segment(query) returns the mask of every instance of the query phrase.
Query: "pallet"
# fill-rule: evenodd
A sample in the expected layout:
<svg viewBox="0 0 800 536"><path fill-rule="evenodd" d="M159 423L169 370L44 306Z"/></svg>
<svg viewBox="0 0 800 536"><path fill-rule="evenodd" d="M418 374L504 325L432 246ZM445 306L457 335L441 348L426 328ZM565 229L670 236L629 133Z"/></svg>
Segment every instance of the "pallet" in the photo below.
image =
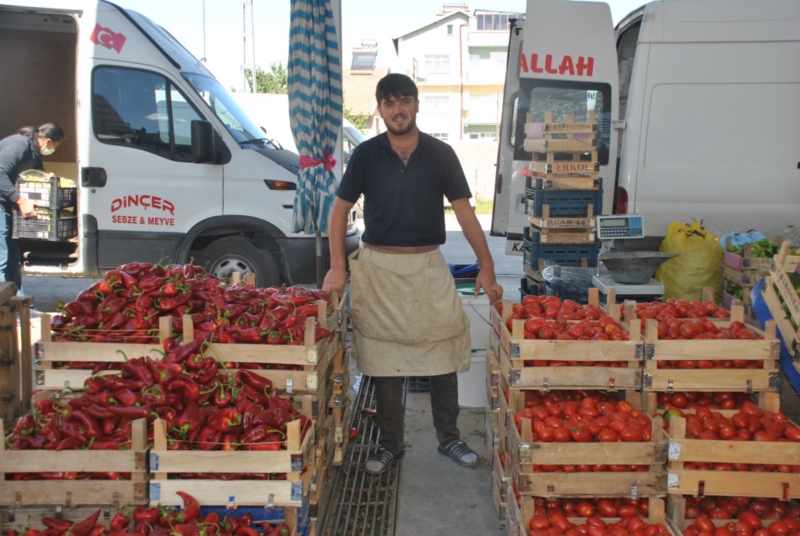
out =
<svg viewBox="0 0 800 536"><path fill-rule="evenodd" d="M508 462L511 467L512 477L522 495L542 497L629 497L634 488L638 497L650 497L663 496L666 492L666 477L663 466L667 454L661 418L657 417L653 419L653 439L649 442L631 443L619 442L610 444L598 443L575 443L535 442L531 430L531 420L522 419L522 433L514 426L509 426ZM534 472L534 465L583 465L650 465L650 471L618 473L614 472L586 473Z"/></svg>
<svg viewBox="0 0 800 536"><path fill-rule="evenodd" d="M522 496L522 506L517 505L515 500L508 500L509 508L517 510L513 515L518 515L519 523L518 532L513 536L527 536L529 524L534 516L534 501L532 497ZM665 504L663 499L650 497L649 502L649 511L648 516L644 521L649 524L660 524L665 525L673 536L679 535L674 528L670 526L666 517ZM569 521L577 525L583 525L587 523L587 518L568 518ZM622 518L603 518L606 523L612 523L617 522Z"/></svg>
<svg viewBox="0 0 800 536"><path fill-rule="evenodd" d="M503 310L505 319L500 324L500 337L501 345L500 358L501 370L511 387L529 389L599 389L608 390L640 388L642 378L637 350L640 344L637 322L631 325L629 341L596 341L532 340L524 339L524 320L513 321L513 333L508 330L505 322L512 312L510 302L504 302ZM545 360L587 362L627 362L628 368L581 366L527 366L525 362ZM596 289L590 289L590 303L599 304L599 295ZM619 319L619 308L614 304L612 316Z"/></svg>
<svg viewBox="0 0 800 536"><path fill-rule="evenodd" d="M787 473L684 470L684 462L702 462L800 465L800 444L792 442L718 441L685 439L686 420L680 417L671 417L668 435L669 446L668 463L668 494L697 496L701 493L705 495L762 497L786 500L800 498L800 486L797 474Z"/></svg>
<svg viewBox="0 0 800 536"><path fill-rule="evenodd" d="M766 324L765 331L750 327L765 339L761 340L657 340L657 320L647 320L642 351L644 355L643 391L730 391L753 392L777 390L778 375L777 360L779 356L780 344L775 335L775 324L772 320ZM657 369L659 360L687 361L692 360L763 360L763 369ZM744 308L735 304L731 309L731 319L715 323L721 327L727 327L733 321L744 321ZM626 305L626 319L633 318L633 307L629 301Z"/></svg>
<svg viewBox="0 0 800 536"><path fill-rule="evenodd" d="M0 505L23 506L58 506L71 507L89 505L99 506L106 505L117 507L121 504L148 504L148 462L147 423L144 418L133 422L131 449L114 451L80 450L49 451L39 450L5 450L5 442L0 442L0 495ZM5 480L5 473L35 473L40 472L116 472L131 473L131 480L42 480L20 481ZM5 438L3 423L0 419L0 437Z"/></svg>
<svg viewBox="0 0 800 536"><path fill-rule="evenodd" d="M766 277L762 290L762 297L767 305L781 335L785 345L791 356L797 356L800 343L800 329L795 329L790 320L790 313L785 310L781 302L771 275Z"/></svg>
<svg viewBox="0 0 800 536"><path fill-rule="evenodd" d="M150 482L150 505L178 506L183 502L175 492L189 490L200 503L206 505L275 506L300 507L310 485L311 470L303 472L304 468L314 465L315 444L313 422L301 442L300 420L287 424L286 450L268 451L190 451L168 450L165 422L158 418L154 423L154 447L150 454L150 465L153 476ZM171 473L272 473L287 474L287 481L240 480L230 481L191 479L169 479Z"/></svg>

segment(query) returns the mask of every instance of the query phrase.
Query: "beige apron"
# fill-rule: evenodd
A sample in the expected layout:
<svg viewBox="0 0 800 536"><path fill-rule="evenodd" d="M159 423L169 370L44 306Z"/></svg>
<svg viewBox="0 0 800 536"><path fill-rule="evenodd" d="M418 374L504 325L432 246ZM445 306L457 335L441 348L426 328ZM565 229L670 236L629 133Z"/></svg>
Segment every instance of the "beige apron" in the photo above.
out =
<svg viewBox="0 0 800 536"><path fill-rule="evenodd" d="M470 366L471 345L468 319L446 262L438 249L432 252L407 254L384 253L371 249L360 249L349 256L351 275L351 313L354 327L352 343L353 353L361 372L371 376L427 376L444 374L465 370Z"/></svg>

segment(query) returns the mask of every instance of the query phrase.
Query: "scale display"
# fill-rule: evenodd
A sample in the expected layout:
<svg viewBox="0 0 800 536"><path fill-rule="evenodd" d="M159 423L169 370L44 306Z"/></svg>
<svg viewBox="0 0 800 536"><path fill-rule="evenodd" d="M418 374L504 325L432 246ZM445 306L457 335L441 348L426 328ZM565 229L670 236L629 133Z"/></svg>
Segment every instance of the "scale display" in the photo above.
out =
<svg viewBox="0 0 800 536"><path fill-rule="evenodd" d="M627 239L644 238L644 233L643 220L642 216L636 215L606 215L596 217L596 229L600 240Z"/></svg>

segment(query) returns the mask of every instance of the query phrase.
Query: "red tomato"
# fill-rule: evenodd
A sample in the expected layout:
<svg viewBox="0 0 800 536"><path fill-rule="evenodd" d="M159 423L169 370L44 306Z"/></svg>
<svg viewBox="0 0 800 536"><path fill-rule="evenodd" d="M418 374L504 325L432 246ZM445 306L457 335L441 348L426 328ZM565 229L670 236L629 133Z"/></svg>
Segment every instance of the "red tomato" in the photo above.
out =
<svg viewBox="0 0 800 536"><path fill-rule="evenodd" d="M554 432L554 441L563 443L569 442L571 438L570 430L562 426L555 429Z"/></svg>
<svg viewBox="0 0 800 536"><path fill-rule="evenodd" d="M622 505L617 510L618 516L625 518L631 518L637 515L637 510L635 506L629 505Z"/></svg>
<svg viewBox="0 0 800 536"><path fill-rule="evenodd" d="M531 529L535 531L538 530L542 530L547 529L551 527L551 523L550 519L546 516L534 516L529 525Z"/></svg>
<svg viewBox="0 0 800 536"><path fill-rule="evenodd" d="M732 531L727 528L719 527L721 528L717 528L714 532L714 536L733 536L733 535Z"/></svg>
<svg viewBox="0 0 800 536"><path fill-rule="evenodd" d="M572 439L576 442L581 443L589 442L592 436L586 426L579 426L571 429L571 435Z"/></svg>
<svg viewBox="0 0 800 536"><path fill-rule="evenodd" d="M784 521L778 520L769 525L768 529L770 533L776 536L781 536L785 535L789 533L789 527Z"/></svg>
<svg viewBox="0 0 800 536"><path fill-rule="evenodd" d="M567 518L563 513L559 512L555 512L550 516L550 520L554 528L555 528L562 532L566 532L570 527L570 523Z"/></svg>
<svg viewBox="0 0 800 536"><path fill-rule="evenodd" d="M607 526L606 522L599 516L589 515L586 524L589 526L599 527L605 529ZM588 502L584 504L589 504ZM580 507L580 502L579 505Z"/></svg>
<svg viewBox="0 0 800 536"><path fill-rule="evenodd" d="M788 425L784 431L784 436L788 439L795 442L800 442L800 429L793 425Z"/></svg>
<svg viewBox="0 0 800 536"><path fill-rule="evenodd" d="M589 518L593 516L595 512L594 508L591 503L586 501L582 501L577 503L575 510L579 517ZM605 523L602 524L603 528L605 528Z"/></svg>
<svg viewBox="0 0 800 536"><path fill-rule="evenodd" d="M614 505L613 501L609 499L599 499L596 505L597 511L604 517L617 517L617 509Z"/></svg>
<svg viewBox="0 0 800 536"><path fill-rule="evenodd" d="M625 426L620 432L620 436L624 442L641 442L643 434L641 429L636 428L632 426Z"/></svg>
<svg viewBox="0 0 800 536"><path fill-rule="evenodd" d="M703 516L696 519L695 524L700 532L712 532L717 529L713 522L707 517Z"/></svg>
<svg viewBox="0 0 800 536"><path fill-rule="evenodd" d="M750 511L743 511L745 512L740 512L738 518L740 521L749 525L755 530L761 528L762 525L761 520L756 514Z"/></svg>

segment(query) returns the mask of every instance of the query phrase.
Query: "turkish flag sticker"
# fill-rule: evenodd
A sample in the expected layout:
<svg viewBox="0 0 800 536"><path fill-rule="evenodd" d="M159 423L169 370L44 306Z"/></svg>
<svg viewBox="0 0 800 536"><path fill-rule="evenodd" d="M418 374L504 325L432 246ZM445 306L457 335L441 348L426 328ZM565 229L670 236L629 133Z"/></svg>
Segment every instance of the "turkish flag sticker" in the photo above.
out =
<svg viewBox="0 0 800 536"><path fill-rule="evenodd" d="M103 46L108 49L113 49L119 54L127 38L123 34L115 32L98 24L97 23L90 37L90 40L97 45Z"/></svg>

